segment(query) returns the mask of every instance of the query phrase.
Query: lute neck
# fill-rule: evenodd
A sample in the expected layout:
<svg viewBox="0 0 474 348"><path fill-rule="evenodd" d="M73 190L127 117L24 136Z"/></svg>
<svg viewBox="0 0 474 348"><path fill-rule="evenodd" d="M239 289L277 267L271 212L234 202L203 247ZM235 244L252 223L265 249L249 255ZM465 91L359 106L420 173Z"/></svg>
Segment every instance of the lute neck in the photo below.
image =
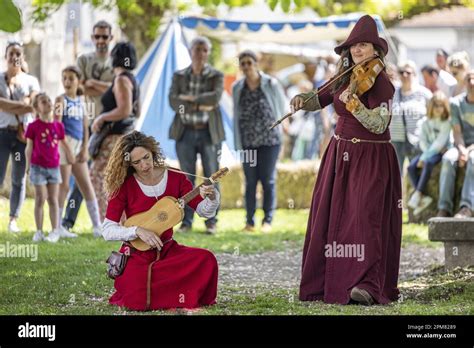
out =
<svg viewBox="0 0 474 348"><path fill-rule="evenodd" d="M212 184L210 180L209 179L205 179L201 184L197 186L192 190L183 196L182 195L181 200L185 203L183 204L187 204L193 199L197 196L199 195L199 190L202 185L210 185Z"/></svg>

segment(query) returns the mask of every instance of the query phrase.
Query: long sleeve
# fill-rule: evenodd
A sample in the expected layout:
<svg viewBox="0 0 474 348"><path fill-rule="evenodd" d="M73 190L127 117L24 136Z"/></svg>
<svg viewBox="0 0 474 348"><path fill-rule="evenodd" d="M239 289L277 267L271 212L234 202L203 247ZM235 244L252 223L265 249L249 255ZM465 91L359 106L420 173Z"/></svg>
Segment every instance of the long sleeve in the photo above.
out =
<svg viewBox="0 0 474 348"><path fill-rule="evenodd" d="M322 107L319 100L319 96L313 91L310 91L312 92L298 94L298 96L304 99L305 100L307 100L302 109L306 111L313 111L320 110ZM306 99L311 98L308 100Z"/></svg>
<svg viewBox="0 0 474 348"><path fill-rule="evenodd" d="M102 233L104 240L120 240L124 241L131 240L137 238L136 231L136 227L130 227L128 228L121 225L120 222L123 213L128 203L126 185L124 184L114 196L109 201L107 207L106 215L102 227L103 233Z"/></svg>
<svg viewBox="0 0 474 348"><path fill-rule="evenodd" d="M284 90L282 86L278 80L274 78L271 78L270 83L274 91L275 101L275 106L277 115L274 116L278 117L284 114L288 111L287 108L288 103Z"/></svg>
<svg viewBox="0 0 474 348"><path fill-rule="evenodd" d="M316 90L316 93L313 91L306 93L302 93L298 95L304 99L316 95L307 101L307 102L302 109L308 111L314 111L322 109L329 105L333 102L333 96L331 93L331 86L325 87L331 81L328 81ZM324 89L322 92L318 92Z"/></svg>
<svg viewBox="0 0 474 348"><path fill-rule="evenodd" d="M218 104L222 96L224 88L223 75L220 71L216 71L216 76L212 79L214 79L214 86L213 90L201 93L196 96L196 103L204 105L213 106Z"/></svg>
<svg viewBox="0 0 474 348"><path fill-rule="evenodd" d="M171 107L177 114L182 115L196 111L195 110L195 104L190 102L184 101L179 98L179 96L182 92L179 87L181 75L175 73L173 76L172 83L169 94L169 102Z"/></svg>
<svg viewBox="0 0 474 348"><path fill-rule="evenodd" d="M378 134L384 133L387 128L390 121L390 114L388 108L384 106L376 107L373 109L366 108L361 102L359 106L353 113L354 117L368 130L373 133Z"/></svg>
<svg viewBox="0 0 474 348"><path fill-rule="evenodd" d="M450 121L442 121L440 125L440 129L439 133L436 138L431 144L427 150L423 152L420 159L423 161L439 153L448 145L451 128Z"/></svg>
<svg viewBox="0 0 474 348"><path fill-rule="evenodd" d="M376 134L381 134L385 132L390 122L391 114L390 116L389 106L390 102L394 95L395 89L385 72L381 72L378 76L372 88L367 92L368 94L367 107L362 103L357 107L353 113L354 117L369 131Z"/></svg>
<svg viewBox="0 0 474 348"><path fill-rule="evenodd" d="M129 227L125 227L114 221L105 218L102 227L102 235L105 240L110 241L127 241L132 240L137 238L136 232L137 226Z"/></svg>
<svg viewBox="0 0 474 348"><path fill-rule="evenodd" d="M211 218L215 216L220 203L220 194L218 190L216 190L216 195L215 200L212 200L206 197L205 199L198 204L196 208L196 212L200 217L207 218Z"/></svg>
<svg viewBox="0 0 474 348"><path fill-rule="evenodd" d="M423 152L427 151L429 147L429 134L430 132L428 120L425 118L421 127L420 140L419 142L420 150Z"/></svg>

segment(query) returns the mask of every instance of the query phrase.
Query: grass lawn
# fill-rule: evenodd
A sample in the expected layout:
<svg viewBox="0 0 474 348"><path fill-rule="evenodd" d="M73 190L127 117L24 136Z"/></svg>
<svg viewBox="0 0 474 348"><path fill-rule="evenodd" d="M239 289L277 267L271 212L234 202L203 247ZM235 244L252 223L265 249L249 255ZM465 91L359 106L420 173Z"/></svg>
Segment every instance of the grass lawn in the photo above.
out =
<svg viewBox="0 0 474 348"><path fill-rule="evenodd" d="M57 244L39 243L38 248L38 257L36 261L25 258L0 257L0 314L141 314L123 310L108 304L107 300L113 290L113 281L105 276L105 260L111 251L119 248L120 242L107 242L92 237L91 228L85 209L81 209L76 230L81 236L76 239L62 240ZM403 301L386 306L375 306L371 307L330 305L322 303L302 303L297 300L297 284L290 290L249 287L237 288L220 283L217 305L201 310L199 314L345 314L473 314L474 286L474 271L467 269L446 274L438 270L417 279L401 283L400 287L403 294ZM308 210L278 210L275 216L274 231L268 234L240 232L244 222L244 210L223 210L219 215L219 233L215 236L205 236L203 220L198 219L194 231L184 235L180 234L174 235L179 243L207 248L216 253L236 253L245 254L265 251L301 248L306 228ZM8 212L8 201L0 198L0 244L30 244L35 228L33 214L33 200L27 199L18 225L26 232L12 234L7 232ZM403 224L403 243L413 243L425 246L440 247L440 243L432 243L427 238L427 227L422 225ZM173 314L168 311L157 311L152 314ZM259 211L257 222L263 217Z"/></svg>

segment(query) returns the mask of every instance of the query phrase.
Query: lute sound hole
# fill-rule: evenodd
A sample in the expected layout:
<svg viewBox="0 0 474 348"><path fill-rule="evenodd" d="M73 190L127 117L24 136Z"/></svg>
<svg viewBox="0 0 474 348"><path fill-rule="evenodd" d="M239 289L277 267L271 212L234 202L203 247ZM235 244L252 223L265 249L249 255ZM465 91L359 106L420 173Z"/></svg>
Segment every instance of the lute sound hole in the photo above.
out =
<svg viewBox="0 0 474 348"><path fill-rule="evenodd" d="M168 215L166 211L162 211L158 213L158 220L161 222L163 222L167 220L168 219Z"/></svg>

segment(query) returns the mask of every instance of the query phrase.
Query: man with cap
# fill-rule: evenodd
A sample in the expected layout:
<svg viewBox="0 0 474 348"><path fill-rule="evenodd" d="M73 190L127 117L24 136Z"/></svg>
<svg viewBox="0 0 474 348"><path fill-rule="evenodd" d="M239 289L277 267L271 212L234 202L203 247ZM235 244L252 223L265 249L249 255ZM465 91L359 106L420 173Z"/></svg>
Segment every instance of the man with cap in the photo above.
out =
<svg viewBox="0 0 474 348"><path fill-rule="evenodd" d="M394 93L394 88L384 68L378 74L371 89L357 97L349 87L350 73L330 82L331 86L320 93L311 92L298 95L291 100L292 109L318 110L332 103L339 116L335 132L323 157L314 189L303 253L302 270L299 298L303 301L321 300L327 303L347 304L353 302L365 305L384 304L397 300L399 295L397 286L401 239L402 213L401 206L401 181L396 153L391 143L388 127L391 117L388 107ZM387 42L378 36L376 23L372 17L365 15L359 19L346 41L335 48L335 52L341 56L336 76L347 69L378 56L382 61L388 52Z"/></svg>

